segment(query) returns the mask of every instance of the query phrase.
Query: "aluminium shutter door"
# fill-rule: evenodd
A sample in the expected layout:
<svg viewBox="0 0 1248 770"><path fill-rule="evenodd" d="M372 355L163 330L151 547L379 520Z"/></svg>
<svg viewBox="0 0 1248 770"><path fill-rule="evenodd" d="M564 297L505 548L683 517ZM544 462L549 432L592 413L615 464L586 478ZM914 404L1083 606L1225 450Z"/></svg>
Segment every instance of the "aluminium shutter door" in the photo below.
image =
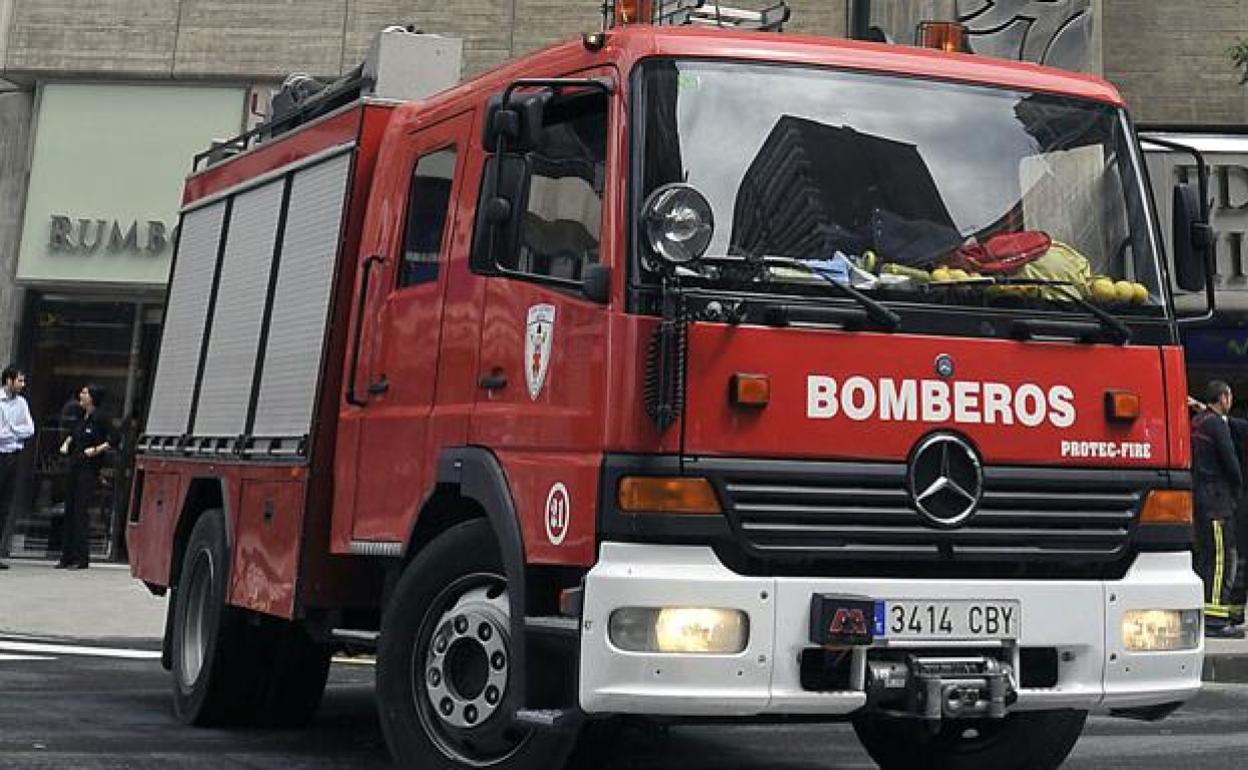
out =
<svg viewBox="0 0 1248 770"><path fill-rule="evenodd" d="M174 271L171 280L155 378L145 433L151 436L183 436L187 430L212 282L215 272L226 202L217 202L185 213L182 219Z"/></svg>
<svg viewBox="0 0 1248 770"><path fill-rule="evenodd" d="M309 435L320 378L328 312L339 246L352 154L347 152L294 173L279 264L253 434L263 438L291 438Z"/></svg>
<svg viewBox="0 0 1248 770"><path fill-rule="evenodd" d="M244 434L251 395L265 302L271 270L285 181L280 179L236 195L232 207L228 240L224 253L193 433L194 437L235 437Z"/></svg>

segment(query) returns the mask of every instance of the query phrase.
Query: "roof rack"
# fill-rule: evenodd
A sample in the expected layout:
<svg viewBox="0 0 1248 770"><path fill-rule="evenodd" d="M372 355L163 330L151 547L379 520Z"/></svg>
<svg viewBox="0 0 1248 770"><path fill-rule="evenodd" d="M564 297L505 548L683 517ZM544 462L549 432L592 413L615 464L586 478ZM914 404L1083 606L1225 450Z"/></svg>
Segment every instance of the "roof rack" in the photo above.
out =
<svg viewBox="0 0 1248 770"><path fill-rule="evenodd" d="M412 26L393 25L384 29L374 37L364 61L335 81L326 84L300 72L288 76L270 100L268 119L246 132L228 140L214 141L207 150L195 156L193 171L225 160L348 105L364 97L405 100L421 98L453 85L459 80L462 43L456 39L424 34Z"/></svg>
<svg viewBox="0 0 1248 770"><path fill-rule="evenodd" d="M744 9L727 6L715 0L653 0L649 3L640 3L629 7L647 9L650 15L649 23L659 26L706 26L723 28L781 32L784 24L791 19L791 10L785 0L779 0L761 9ZM606 0L603 5L604 23L609 27L617 17L616 11L620 0Z"/></svg>

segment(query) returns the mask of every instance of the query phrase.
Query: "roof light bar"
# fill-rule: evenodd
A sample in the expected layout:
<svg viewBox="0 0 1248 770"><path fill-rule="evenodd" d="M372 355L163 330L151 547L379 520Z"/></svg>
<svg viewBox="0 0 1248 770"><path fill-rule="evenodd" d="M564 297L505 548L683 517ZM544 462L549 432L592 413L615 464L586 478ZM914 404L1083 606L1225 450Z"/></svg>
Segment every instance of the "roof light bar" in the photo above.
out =
<svg viewBox="0 0 1248 770"><path fill-rule="evenodd" d="M729 7L713 0L609 0L604 5L604 20L610 26L620 26L638 23L677 26L707 26L734 29L744 29L764 31L781 31L783 24L791 18L791 11L785 0L780 0L762 9L752 10Z"/></svg>

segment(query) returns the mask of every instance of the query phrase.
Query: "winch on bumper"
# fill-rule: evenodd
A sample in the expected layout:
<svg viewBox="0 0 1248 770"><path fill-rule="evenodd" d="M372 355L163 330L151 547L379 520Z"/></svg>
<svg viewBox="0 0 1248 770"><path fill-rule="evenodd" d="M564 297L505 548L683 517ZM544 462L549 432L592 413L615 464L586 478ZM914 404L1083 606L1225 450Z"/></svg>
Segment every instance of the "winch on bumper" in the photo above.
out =
<svg viewBox="0 0 1248 770"><path fill-rule="evenodd" d="M740 575L725 567L709 547L605 543L585 583L578 697L585 712L685 716L843 715L867 708L928 718L999 717L1010 711L1056 709L1106 711L1178 703L1199 692L1203 645L1198 621L1202 589L1186 552L1141 553L1121 580L956 580L758 577ZM995 629L995 638L894 638L878 625L877 603L945 603L953 607L1017 606L1021 614L1014 629ZM663 651L631 641L622 646L620 634L630 633L628 619L659 618L662 610L705 610L703 616L688 613L686 630L720 652ZM1197 620L1194 634L1186 629L1184 648L1149 651L1129 648L1123 632L1128 613L1175 610ZM821 646L811 632L818 596L857 598L871 637ZM933 628L961 635L956 619L945 630L937 616ZM856 618L843 616L839 632L851 631ZM678 642L666 642L666 649L687 649Z"/></svg>

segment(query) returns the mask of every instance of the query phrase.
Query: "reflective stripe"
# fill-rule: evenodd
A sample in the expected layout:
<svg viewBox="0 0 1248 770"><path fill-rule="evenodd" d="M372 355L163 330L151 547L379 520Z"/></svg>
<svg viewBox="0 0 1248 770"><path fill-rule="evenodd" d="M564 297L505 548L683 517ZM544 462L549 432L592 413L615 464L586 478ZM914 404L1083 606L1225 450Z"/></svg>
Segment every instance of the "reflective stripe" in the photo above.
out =
<svg viewBox="0 0 1248 770"><path fill-rule="evenodd" d="M1223 524L1221 520L1215 519L1209 522L1212 528L1214 544L1214 567L1213 576L1209 588L1209 596L1204 606L1204 615L1211 618L1222 619L1229 619L1231 615L1231 608L1226 605L1222 604L1223 594L1223 584L1226 567L1224 549Z"/></svg>
<svg viewBox="0 0 1248 770"><path fill-rule="evenodd" d="M1204 613L1206 616L1218 618L1230 618L1230 611L1224 606L1208 603L1204 605Z"/></svg>

